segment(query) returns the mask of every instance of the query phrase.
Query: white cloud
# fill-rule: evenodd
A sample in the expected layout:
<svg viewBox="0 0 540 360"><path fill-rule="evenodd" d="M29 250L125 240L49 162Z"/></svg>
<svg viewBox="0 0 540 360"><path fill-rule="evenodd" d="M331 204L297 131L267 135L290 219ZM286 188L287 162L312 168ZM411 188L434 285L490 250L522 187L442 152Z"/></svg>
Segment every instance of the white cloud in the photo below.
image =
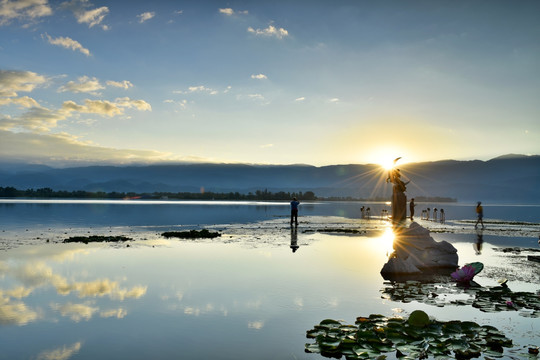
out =
<svg viewBox="0 0 540 360"><path fill-rule="evenodd" d="M47 0L0 0L0 26L7 24L12 20L22 20L26 19L35 20L42 17L52 15L53 11L49 5Z"/></svg>
<svg viewBox="0 0 540 360"><path fill-rule="evenodd" d="M70 346L63 346L63 347L51 350L47 350L43 351L37 356L37 360L67 360L80 351L81 346L81 342L77 342Z"/></svg>
<svg viewBox="0 0 540 360"><path fill-rule="evenodd" d="M24 108L37 107L41 106L37 103L37 101L27 96L16 98L11 97L1 98L0 96L0 106L4 106L12 104L17 105Z"/></svg>
<svg viewBox="0 0 540 360"><path fill-rule="evenodd" d="M83 23L88 24L89 28L91 28L99 24L103 30L109 30L108 26L102 23L105 17L109 12L109 8L105 6L93 9L88 10L88 8L92 6L87 0L71 0L73 1L61 3L60 7L72 11L78 23Z"/></svg>
<svg viewBox="0 0 540 360"><path fill-rule="evenodd" d="M306 98L304 97L301 97L297 98L293 101L297 102L301 102L305 101Z"/></svg>
<svg viewBox="0 0 540 360"><path fill-rule="evenodd" d="M27 92L31 92L38 86L42 84L46 83L47 79L43 76L29 71L18 71L0 70L0 96L4 96L11 97L17 96L17 92L22 91Z"/></svg>
<svg viewBox="0 0 540 360"><path fill-rule="evenodd" d="M340 99L338 98L333 98L329 99L329 102L334 103L336 103L340 101Z"/></svg>
<svg viewBox="0 0 540 360"><path fill-rule="evenodd" d="M76 18L79 23L87 23L90 28L96 25L101 24L103 20L109 11L108 7L105 6L91 10L75 13ZM105 25L102 25L103 30L107 30L109 28Z"/></svg>
<svg viewBox="0 0 540 360"><path fill-rule="evenodd" d="M221 13L229 16L234 14L234 10L231 8L220 8L219 11Z"/></svg>
<svg viewBox="0 0 540 360"><path fill-rule="evenodd" d="M255 29L251 27L248 27L247 31L256 35L259 36L276 37L274 38L282 39L288 36L289 35L287 30L283 28L277 28L273 25L269 25L267 28L263 29Z"/></svg>
<svg viewBox="0 0 540 360"><path fill-rule="evenodd" d="M211 95L215 95L219 93L218 92L217 90L200 85L201 86L192 86L188 87L188 90L184 91L179 90L175 91L172 92L174 93L180 94L197 93L207 93Z"/></svg>
<svg viewBox="0 0 540 360"><path fill-rule="evenodd" d="M139 19L139 23L142 23L155 17L155 12L145 12L137 16Z"/></svg>
<svg viewBox="0 0 540 360"><path fill-rule="evenodd" d="M0 119L0 129L5 130L14 130L18 131L23 130L28 130L38 132L45 132L57 126L58 122L67 118L68 114L64 111L56 111L41 107L33 107L19 116L15 117L5 116Z"/></svg>
<svg viewBox="0 0 540 360"><path fill-rule="evenodd" d="M87 56L91 55L89 50L85 48L78 42L68 37L62 37L52 38L50 35L46 34L42 34L42 37L47 39L47 41L51 44L61 46L65 48L70 49L74 51L79 51Z"/></svg>
<svg viewBox="0 0 540 360"><path fill-rule="evenodd" d="M250 76L252 77L250 78L255 79L268 79L266 75L262 74L254 74Z"/></svg>
<svg viewBox="0 0 540 360"><path fill-rule="evenodd" d="M104 147L81 141L75 136L63 133L57 134L41 134L26 132L19 132L3 131L0 126L0 137L2 141L0 148L0 159L13 159L23 161L33 161L45 164L58 165L91 164L105 164L154 163L159 162L174 161L207 162L212 160L188 156L182 157L163 152L147 150L119 149ZM130 295L135 295L136 290Z"/></svg>
<svg viewBox="0 0 540 360"><path fill-rule="evenodd" d="M107 81L106 84L110 86L121 88L122 88L126 90L134 86L133 85L130 81L129 81L125 80L120 82L114 81Z"/></svg>
<svg viewBox="0 0 540 360"><path fill-rule="evenodd" d="M86 76L78 77L78 82L70 81L65 85L59 88L58 92L65 92L67 91L77 93L86 93L97 94L96 92L105 88L105 87L101 85L98 79L94 77L90 78Z"/></svg>
<svg viewBox="0 0 540 360"><path fill-rule="evenodd" d="M236 11L231 8L220 8L219 11L219 13L229 16L231 16L236 14L247 15L249 11L245 10L241 11Z"/></svg>

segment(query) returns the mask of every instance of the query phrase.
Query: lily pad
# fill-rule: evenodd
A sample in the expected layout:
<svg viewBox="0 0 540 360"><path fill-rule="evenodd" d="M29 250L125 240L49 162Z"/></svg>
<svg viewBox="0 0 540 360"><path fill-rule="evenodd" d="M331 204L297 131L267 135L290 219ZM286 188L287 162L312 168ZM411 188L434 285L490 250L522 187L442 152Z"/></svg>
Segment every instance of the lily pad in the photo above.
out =
<svg viewBox="0 0 540 360"><path fill-rule="evenodd" d="M307 331L306 336L316 340L311 344L306 344L306 353L318 353L327 357L353 359L364 359L385 358L384 353L395 352L397 358L413 359L433 357L448 358L453 351L457 359L468 359L482 355L501 356L504 348L512 346L512 340L507 338L502 332L492 326L483 326L471 321L454 321L442 322L435 320L430 320L425 312L416 310L408 319L398 318L388 318L378 314L373 314L367 317L358 317L354 326L358 331L352 331L351 325L343 324L339 321L328 319L322 321L311 330Z"/></svg>

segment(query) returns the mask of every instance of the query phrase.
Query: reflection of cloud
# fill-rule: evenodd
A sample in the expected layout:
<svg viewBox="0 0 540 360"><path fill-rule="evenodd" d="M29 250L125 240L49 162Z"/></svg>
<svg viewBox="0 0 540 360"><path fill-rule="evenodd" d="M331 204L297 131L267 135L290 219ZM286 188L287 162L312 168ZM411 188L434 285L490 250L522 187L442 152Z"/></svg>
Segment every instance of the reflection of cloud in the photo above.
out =
<svg viewBox="0 0 540 360"><path fill-rule="evenodd" d="M63 305L57 304L51 304L50 307L54 310L59 311L62 316L67 317L76 322L81 321L83 319L89 321L95 313L99 310L99 308L91 306L91 303L75 304L69 302Z"/></svg>
<svg viewBox="0 0 540 360"><path fill-rule="evenodd" d="M107 279L97 280L90 282L77 282L69 284L65 281L54 284L59 294L67 295L73 291L78 292L78 296L81 298L88 297L101 297L108 295L110 298L122 301L127 298L139 298L146 294L147 288L146 286L135 286L131 289L126 289L120 288L118 282Z"/></svg>
<svg viewBox="0 0 540 360"><path fill-rule="evenodd" d="M64 346L60 348L52 350L46 350L41 352L37 357L38 360L66 360L78 353L81 347L81 342L78 342L70 346Z"/></svg>
<svg viewBox="0 0 540 360"><path fill-rule="evenodd" d="M299 297L297 297L293 300L295 305L302 308L304 306L304 302L303 298Z"/></svg>
<svg viewBox="0 0 540 360"><path fill-rule="evenodd" d="M18 287L11 290L8 290L3 293L8 296L14 298L20 299L28 296L33 290L34 289L28 288L21 286ZM0 294L2 293L0 290Z"/></svg>
<svg viewBox="0 0 540 360"><path fill-rule="evenodd" d="M117 308L119 309L114 309L100 312L100 317L104 318L108 318L112 317L120 319L125 317L127 315L127 311L126 310L122 308Z"/></svg>
<svg viewBox="0 0 540 360"><path fill-rule="evenodd" d="M262 321L251 321L253 322L248 322L248 328L253 329L259 330L263 328L264 326L264 322Z"/></svg>
<svg viewBox="0 0 540 360"><path fill-rule="evenodd" d="M24 325L30 322L35 320L39 317L38 313L30 309L22 302L11 302L8 298L3 296L2 292L0 290L0 325Z"/></svg>

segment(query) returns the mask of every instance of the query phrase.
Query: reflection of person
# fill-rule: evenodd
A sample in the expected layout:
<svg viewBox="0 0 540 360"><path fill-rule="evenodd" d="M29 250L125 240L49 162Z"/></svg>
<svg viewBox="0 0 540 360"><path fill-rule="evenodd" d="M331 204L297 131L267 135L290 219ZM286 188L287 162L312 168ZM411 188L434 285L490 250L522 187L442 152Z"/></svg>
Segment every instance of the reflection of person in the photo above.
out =
<svg viewBox="0 0 540 360"><path fill-rule="evenodd" d="M434 208L433 211L433 221L435 221L436 222L438 217L437 212L438 211L437 208Z"/></svg>
<svg viewBox="0 0 540 360"><path fill-rule="evenodd" d="M299 247L299 245L297 243L297 228L295 227L291 227L291 238L290 249L291 247L293 254Z"/></svg>
<svg viewBox="0 0 540 360"><path fill-rule="evenodd" d="M365 208L363 205L360 210L361 212L361 218L364 219L365 217Z"/></svg>
<svg viewBox="0 0 540 360"><path fill-rule="evenodd" d="M300 203L297 199L298 198L294 197L290 204L291 206L291 218L290 223L292 227L293 224L293 220L296 226L297 224L298 226L298 207Z"/></svg>
<svg viewBox="0 0 540 360"><path fill-rule="evenodd" d="M443 223L445 222L445 214L444 209L440 209L440 222Z"/></svg>
<svg viewBox="0 0 540 360"><path fill-rule="evenodd" d="M411 221L413 221L414 213L414 208L416 205L414 202L414 198L412 198L409 205L410 213L410 217Z"/></svg>
<svg viewBox="0 0 540 360"><path fill-rule="evenodd" d="M481 230L477 230L477 236L475 244L473 244L473 248L475 249L476 255L480 255L482 250L483 238L483 231Z"/></svg>
<svg viewBox="0 0 540 360"><path fill-rule="evenodd" d="M481 203L480 200L477 204L476 208L477 220L475 226L475 230L480 222L482 226L482 229L486 229L485 228L483 221L483 206L482 208Z"/></svg>

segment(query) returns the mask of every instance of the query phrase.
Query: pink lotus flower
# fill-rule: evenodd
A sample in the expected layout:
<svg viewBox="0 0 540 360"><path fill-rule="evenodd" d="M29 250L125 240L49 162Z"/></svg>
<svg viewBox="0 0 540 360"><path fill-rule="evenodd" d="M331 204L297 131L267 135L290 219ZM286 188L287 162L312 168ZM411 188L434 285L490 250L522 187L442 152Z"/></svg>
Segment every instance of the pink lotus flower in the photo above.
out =
<svg viewBox="0 0 540 360"><path fill-rule="evenodd" d="M457 269L455 272L451 273L451 277L456 281L458 282L467 283L471 281L475 275L475 270L472 266L468 265L464 265L463 267Z"/></svg>

